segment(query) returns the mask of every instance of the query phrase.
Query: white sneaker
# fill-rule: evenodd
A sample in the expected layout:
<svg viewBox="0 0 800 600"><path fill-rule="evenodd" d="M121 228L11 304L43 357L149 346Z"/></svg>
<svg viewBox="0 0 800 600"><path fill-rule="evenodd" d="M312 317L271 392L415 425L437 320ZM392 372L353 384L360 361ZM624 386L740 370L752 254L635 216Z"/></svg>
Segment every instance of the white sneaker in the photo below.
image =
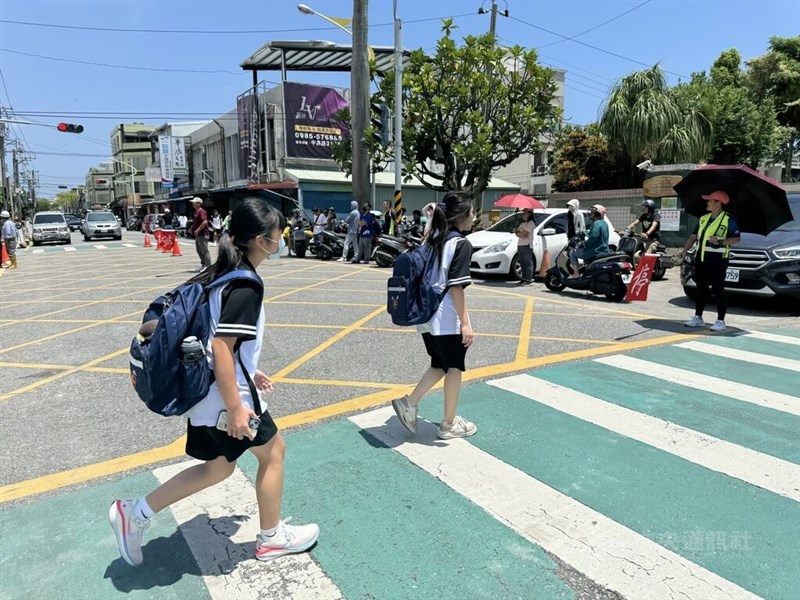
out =
<svg viewBox="0 0 800 600"><path fill-rule="evenodd" d="M150 524L150 519L142 520L135 517L133 513L137 500L115 500L109 508L109 521L115 535L120 553L123 559L132 566L140 565L143 561L141 547L143 534Z"/></svg>
<svg viewBox="0 0 800 600"><path fill-rule="evenodd" d="M684 323L685 326L690 327L704 327L705 323L701 317L694 315L688 321Z"/></svg>
<svg viewBox="0 0 800 600"><path fill-rule="evenodd" d="M477 426L473 423L468 421L462 417L456 416L452 423L449 427L444 426L443 421L440 425L437 434L440 439L445 440L467 437L473 435L477 432Z"/></svg>
<svg viewBox="0 0 800 600"><path fill-rule="evenodd" d="M341 258L337 259L337 262L345 262L346 259L343 257L339 257Z"/></svg>
<svg viewBox="0 0 800 600"><path fill-rule="evenodd" d="M392 401L392 406L399 420L406 429L413 434L416 434L417 430L417 421L418 407L409 401L408 396L404 396L403 398Z"/></svg>
<svg viewBox="0 0 800 600"><path fill-rule="evenodd" d="M314 524L299 526L291 526L287 524L291 519L290 517L280 522L274 536L266 538L258 534L255 555L256 559L263 561L273 560L284 555L304 552L316 543L320 530L318 525Z"/></svg>
<svg viewBox="0 0 800 600"><path fill-rule="evenodd" d="M722 320L718 320L710 327L710 331L717 332L721 332L725 330L726 329L726 325L724 321Z"/></svg>

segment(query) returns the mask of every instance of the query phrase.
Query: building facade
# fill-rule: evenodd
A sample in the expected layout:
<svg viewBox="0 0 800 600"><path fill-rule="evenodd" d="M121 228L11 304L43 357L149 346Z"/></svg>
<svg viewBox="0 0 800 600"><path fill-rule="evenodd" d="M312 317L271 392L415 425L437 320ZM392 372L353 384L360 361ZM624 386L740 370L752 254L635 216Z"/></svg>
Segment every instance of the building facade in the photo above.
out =
<svg viewBox="0 0 800 600"><path fill-rule="evenodd" d="M150 136L157 127L140 123L128 123L115 126L110 135L112 151L112 180L114 196L113 210L125 221L141 207L151 203L154 199L154 184L146 180L145 172L152 162L152 152Z"/></svg>
<svg viewBox="0 0 800 600"><path fill-rule="evenodd" d="M89 209L97 207L108 208L114 203L115 198L114 194L113 179L114 172L111 163L104 162L94 167L89 168L85 176L85 207Z"/></svg>

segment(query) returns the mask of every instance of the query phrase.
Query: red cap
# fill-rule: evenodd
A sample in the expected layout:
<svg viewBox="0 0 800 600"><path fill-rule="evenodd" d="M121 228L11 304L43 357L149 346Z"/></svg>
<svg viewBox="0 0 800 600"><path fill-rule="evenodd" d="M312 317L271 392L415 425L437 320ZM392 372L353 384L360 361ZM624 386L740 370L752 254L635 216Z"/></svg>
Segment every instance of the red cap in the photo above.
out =
<svg viewBox="0 0 800 600"><path fill-rule="evenodd" d="M701 196L702 199L709 200L714 200L719 201L723 205L727 205L730 201L730 197L726 192L721 190L717 190L710 194Z"/></svg>

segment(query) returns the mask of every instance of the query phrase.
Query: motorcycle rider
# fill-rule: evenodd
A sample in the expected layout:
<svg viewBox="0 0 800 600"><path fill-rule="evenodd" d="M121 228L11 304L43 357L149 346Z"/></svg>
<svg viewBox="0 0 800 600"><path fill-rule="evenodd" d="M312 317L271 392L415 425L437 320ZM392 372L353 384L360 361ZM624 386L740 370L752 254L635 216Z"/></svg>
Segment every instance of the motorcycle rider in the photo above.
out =
<svg viewBox="0 0 800 600"><path fill-rule="evenodd" d="M660 235L660 224L661 218L660 213L656 210L656 206L654 201L650 199L644 199L640 204L646 211L634 221L626 227L626 232L632 233L637 224L642 224L642 232L641 236L644 241L644 253L656 253ZM637 251L634 256L636 263L641 257L642 251Z"/></svg>
<svg viewBox="0 0 800 600"><path fill-rule="evenodd" d="M575 249L570 255L570 264L572 271L571 278L576 278L580 276L579 267L579 259L583 259L586 265L599 256L611 252L608 246L609 232L608 226L605 221L606 209L603 205L597 204L591 208L590 217L592 221L583 246Z"/></svg>

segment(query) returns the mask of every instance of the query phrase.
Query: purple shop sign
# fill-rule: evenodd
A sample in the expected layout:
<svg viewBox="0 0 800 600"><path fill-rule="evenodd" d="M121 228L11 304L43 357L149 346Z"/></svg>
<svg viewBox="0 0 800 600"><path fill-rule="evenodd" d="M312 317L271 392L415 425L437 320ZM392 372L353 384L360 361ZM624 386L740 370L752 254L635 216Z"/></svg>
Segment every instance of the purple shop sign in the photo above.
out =
<svg viewBox="0 0 800 600"><path fill-rule="evenodd" d="M301 158L331 159L331 147L334 143L339 142L350 133L348 126L334 119L334 115L339 111L348 107L348 103L340 93L334 88L288 82L284 82L284 97L287 157Z"/></svg>

